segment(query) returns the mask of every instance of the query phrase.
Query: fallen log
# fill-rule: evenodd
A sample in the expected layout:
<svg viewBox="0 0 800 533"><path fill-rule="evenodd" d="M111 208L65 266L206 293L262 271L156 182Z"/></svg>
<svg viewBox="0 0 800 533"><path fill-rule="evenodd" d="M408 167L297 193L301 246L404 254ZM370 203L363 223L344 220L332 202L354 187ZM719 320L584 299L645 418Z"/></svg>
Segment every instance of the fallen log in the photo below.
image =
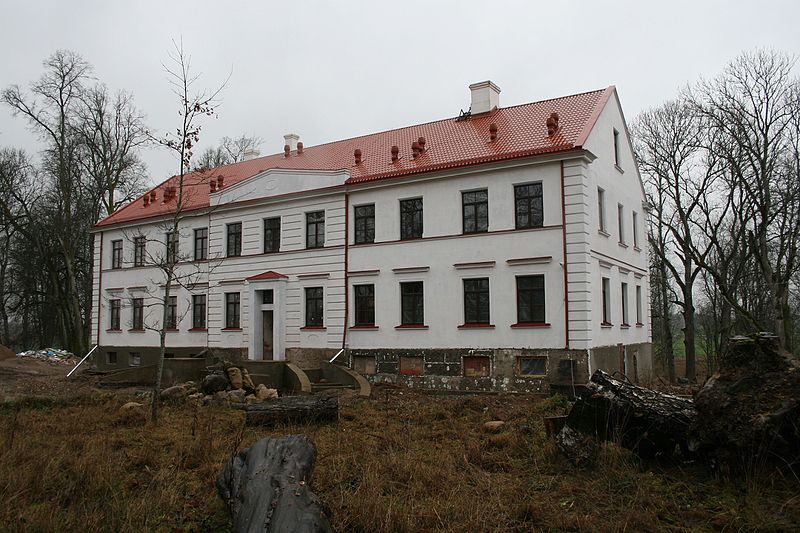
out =
<svg viewBox="0 0 800 533"><path fill-rule="evenodd" d="M598 441L613 441L645 457L670 456L679 450L688 455L694 447L690 442L690 429L697 414L692 400L647 389L616 378L598 369L592 376L587 386L588 392L576 402L569 414L563 429L558 434L557 443L560 450L576 464L592 462L596 456Z"/></svg>
<svg viewBox="0 0 800 533"><path fill-rule="evenodd" d="M272 426L283 423L323 422L338 419L338 397L333 395L312 395L308 396L286 396L267 402L255 404L246 407L246 425Z"/></svg>
<svg viewBox="0 0 800 533"><path fill-rule="evenodd" d="M310 489L310 485L316 456L316 447L310 439L303 435L291 435L281 438L263 438L228 461L217 478L216 485L219 496L225 501L232 516L232 530L236 532L280 532L317 533L332 531L324 507Z"/></svg>

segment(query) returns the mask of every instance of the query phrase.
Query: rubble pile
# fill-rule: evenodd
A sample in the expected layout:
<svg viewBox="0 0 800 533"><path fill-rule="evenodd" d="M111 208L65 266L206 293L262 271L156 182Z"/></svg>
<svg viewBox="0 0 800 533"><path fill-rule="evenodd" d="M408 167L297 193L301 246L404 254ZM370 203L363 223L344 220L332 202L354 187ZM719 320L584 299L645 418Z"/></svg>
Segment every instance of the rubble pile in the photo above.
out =
<svg viewBox="0 0 800 533"><path fill-rule="evenodd" d="M61 364L74 366L76 363L76 358L74 354L66 350L53 348L45 348L47 349L34 350L30 350L17 353L17 357L32 358L44 361L54 365Z"/></svg>
<svg viewBox="0 0 800 533"><path fill-rule="evenodd" d="M187 399L199 402L205 405L212 403L225 403L249 405L278 398L278 391L267 387L263 384L255 386L247 370L225 362L221 371L209 374L205 377L199 385L192 381L172 386L161 391L161 398L175 400Z"/></svg>

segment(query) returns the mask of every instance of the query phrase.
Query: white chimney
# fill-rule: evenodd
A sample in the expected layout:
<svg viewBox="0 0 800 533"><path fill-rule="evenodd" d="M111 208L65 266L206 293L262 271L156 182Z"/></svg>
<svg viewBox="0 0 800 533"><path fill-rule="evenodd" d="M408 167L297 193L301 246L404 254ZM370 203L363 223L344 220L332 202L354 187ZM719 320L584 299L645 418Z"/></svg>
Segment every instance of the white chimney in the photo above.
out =
<svg viewBox="0 0 800 533"><path fill-rule="evenodd" d="M243 162L244 161L248 161L259 157L261 152L257 149L247 149L242 155Z"/></svg>
<svg viewBox="0 0 800 533"><path fill-rule="evenodd" d="M300 138L298 134L290 133L285 135L284 136L285 142L285 146L289 146L290 151L295 151L297 147L297 144Z"/></svg>
<svg viewBox="0 0 800 533"><path fill-rule="evenodd" d="M500 88L491 81L487 80L469 85L471 96L471 114L473 115L488 112L499 106L499 98Z"/></svg>

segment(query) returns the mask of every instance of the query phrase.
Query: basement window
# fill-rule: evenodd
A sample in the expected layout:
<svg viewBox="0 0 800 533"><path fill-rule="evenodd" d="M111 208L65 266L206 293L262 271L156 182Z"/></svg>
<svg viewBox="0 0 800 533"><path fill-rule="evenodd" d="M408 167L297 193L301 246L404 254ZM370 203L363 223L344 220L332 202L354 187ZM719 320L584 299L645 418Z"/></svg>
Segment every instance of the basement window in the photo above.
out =
<svg viewBox="0 0 800 533"><path fill-rule="evenodd" d="M130 360L129 365L132 366L140 366L141 364L141 354L138 352L130 352Z"/></svg>
<svg viewBox="0 0 800 533"><path fill-rule="evenodd" d="M422 375L424 366L423 357L415 356L400 356L400 374L405 375Z"/></svg>
<svg viewBox="0 0 800 533"><path fill-rule="evenodd" d="M490 358L487 356L465 356L463 359L463 369L465 377L488 377L490 374Z"/></svg>
<svg viewBox="0 0 800 533"><path fill-rule="evenodd" d="M117 363L117 352L106 352L106 363L110 365L118 364Z"/></svg>
<svg viewBox="0 0 800 533"><path fill-rule="evenodd" d="M374 356L358 356L353 358L353 370L361 374L366 375L371 375L376 373L376 360Z"/></svg>
<svg viewBox="0 0 800 533"><path fill-rule="evenodd" d="M533 357L518 357L518 366L519 374L525 376L542 376L546 375L547 369L547 358L543 356L537 356Z"/></svg>

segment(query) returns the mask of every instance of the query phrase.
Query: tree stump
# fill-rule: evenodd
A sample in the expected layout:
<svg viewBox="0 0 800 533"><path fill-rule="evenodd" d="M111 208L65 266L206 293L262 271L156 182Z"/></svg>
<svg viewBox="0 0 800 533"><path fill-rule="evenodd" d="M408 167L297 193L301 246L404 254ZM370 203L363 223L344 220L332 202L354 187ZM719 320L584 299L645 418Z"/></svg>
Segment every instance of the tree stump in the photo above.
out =
<svg viewBox="0 0 800 533"><path fill-rule="evenodd" d="M312 533L332 531L323 505L311 491L310 486L316 455L315 444L306 435L290 435L279 439L267 438L261 439L248 449L243 450L227 462L216 481L217 492L231 511L234 532L283 532Z"/></svg>
<svg viewBox="0 0 800 533"><path fill-rule="evenodd" d="M283 423L323 422L338 419L338 397L331 395L313 395L309 396L291 396L281 397L275 400L256 404L246 407L246 425L272 426Z"/></svg>
<svg viewBox="0 0 800 533"><path fill-rule="evenodd" d="M688 453L695 447L689 443L689 432L697 413L692 400L647 389L615 378L600 370L596 370L587 386L588 393L576 402L567 418L565 426L559 433L557 439L559 449L576 463L591 462L597 449L596 442L589 442L587 438L605 441L614 441L642 456L649 457L672 455L678 447Z"/></svg>

